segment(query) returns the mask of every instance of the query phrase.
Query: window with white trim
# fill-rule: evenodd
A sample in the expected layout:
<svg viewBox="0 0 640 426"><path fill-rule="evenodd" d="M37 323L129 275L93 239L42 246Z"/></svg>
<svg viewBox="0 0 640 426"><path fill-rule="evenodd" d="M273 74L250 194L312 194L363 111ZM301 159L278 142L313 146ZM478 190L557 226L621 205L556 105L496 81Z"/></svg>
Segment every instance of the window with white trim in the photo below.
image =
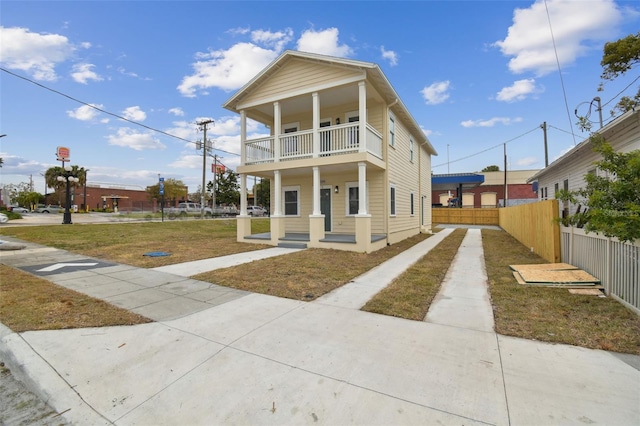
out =
<svg viewBox="0 0 640 426"><path fill-rule="evenodd" d="M395 217L396 213L396 187L393 183L390 186L390 215Z"/></svg>
<svg viewBox="0 0 640 426"><path fill-rule="evenodd" d="M346 188L346 216L354 216L358 214L359 210L359 186L358 182L346 182L345 186ZM368 209L368 201L369 197L367 196L367 211ZM367 189L367 193L368 195L368 187Z"/></svg>
<svg viewBox="0 0 640 426"><path fill-rule="evenodd" d="M410 157L410 162L413 163L414 159L414 143L413 139L410 139L409 143Z"/></svg>
<svg viewBox="0 0 640 426"><path fill-rule="evenodd" d="M283 187L283 201L284 205L283 207L284 215L289 216L299 216L300 206L300 186L290 186L288 187Z"/></svg>
<svg viewBox="0 0 640 426"><path fill-rule="evenodd" d="M413 216L414 216L415 212L414 201L414 194L412 191L410 194L410 215Z"/></svg>
<svg viewBox="0 0 640 426"><path fill-rule="evenodd" d="M389 145L393 147L395 147L395 121L394 117L390 116L389 119Z"/></svg>

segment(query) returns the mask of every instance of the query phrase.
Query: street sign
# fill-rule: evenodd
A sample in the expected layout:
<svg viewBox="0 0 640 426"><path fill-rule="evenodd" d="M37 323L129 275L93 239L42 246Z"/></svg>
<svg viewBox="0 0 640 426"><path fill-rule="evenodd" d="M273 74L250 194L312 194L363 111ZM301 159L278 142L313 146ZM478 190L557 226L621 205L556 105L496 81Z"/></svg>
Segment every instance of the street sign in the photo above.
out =
<svg viewBox="0 0 640 426"><path fill-rule="evenodd" d="M56 152L57 157L57 161L61 161L65 162L70 160L70 149L67 147L58 146Z"/></svg>
<svg viewBox="0 0 640 426"><path fill-rule="evenodd" d="M159 195L164 195L164 179L163 177L159 177Z"/></svg>

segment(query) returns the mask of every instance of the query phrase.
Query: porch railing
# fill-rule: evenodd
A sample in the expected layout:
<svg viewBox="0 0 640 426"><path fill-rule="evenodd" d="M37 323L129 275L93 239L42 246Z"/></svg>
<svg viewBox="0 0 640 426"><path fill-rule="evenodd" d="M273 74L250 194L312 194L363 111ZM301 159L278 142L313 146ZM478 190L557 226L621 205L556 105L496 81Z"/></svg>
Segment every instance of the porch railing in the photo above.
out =
<svg viewBox="0 0 640 426"><path fill-rule="evenodd" d="M335 126L324 127L319 130L320 142L319 151L314 153L313 138L313 130L307 130L284 134L279 137L280 149L280 161L292 160L315 157L323 157L358 152L361 148L361 141L364 141L366 151L382 160L382 135L373 128L367 124L366 129L366 137L361 138L358 123L349 123ZM275 150L276 137L271 136L262 138L245 140L246 156L244 163L248 165L252 164L271 163L276 161Z"/></svg>

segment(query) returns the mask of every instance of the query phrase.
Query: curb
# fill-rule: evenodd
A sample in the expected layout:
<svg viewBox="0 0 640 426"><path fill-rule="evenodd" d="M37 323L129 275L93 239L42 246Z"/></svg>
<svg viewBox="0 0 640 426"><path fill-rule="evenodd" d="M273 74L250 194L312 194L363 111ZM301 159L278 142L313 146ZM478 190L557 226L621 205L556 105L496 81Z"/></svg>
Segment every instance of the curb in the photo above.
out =
<svg viewBox="0 0 640 426"><path fill-rule="evenodd" d="M58 374L24 339L20 334L14 332L0 322L0 356L15 378L24 384L26 388L55 410L67 421L72 424L108 425L113 424L87 404ZM46 386L41 386L40 383L46 383Z"/></svg>

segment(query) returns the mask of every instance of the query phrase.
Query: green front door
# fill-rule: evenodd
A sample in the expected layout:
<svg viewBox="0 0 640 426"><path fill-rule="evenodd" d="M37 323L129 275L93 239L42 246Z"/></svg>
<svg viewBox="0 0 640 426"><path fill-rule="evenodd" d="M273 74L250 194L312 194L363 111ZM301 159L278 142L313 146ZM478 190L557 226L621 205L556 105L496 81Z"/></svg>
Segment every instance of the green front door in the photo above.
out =
<svg viewBox="0 0 640 426"><path fill-rule="evenodd" d="M324 229L326 233L331 231L331 188L321 188L321 214L325 215L324 224L325 224Z"/></svg>

